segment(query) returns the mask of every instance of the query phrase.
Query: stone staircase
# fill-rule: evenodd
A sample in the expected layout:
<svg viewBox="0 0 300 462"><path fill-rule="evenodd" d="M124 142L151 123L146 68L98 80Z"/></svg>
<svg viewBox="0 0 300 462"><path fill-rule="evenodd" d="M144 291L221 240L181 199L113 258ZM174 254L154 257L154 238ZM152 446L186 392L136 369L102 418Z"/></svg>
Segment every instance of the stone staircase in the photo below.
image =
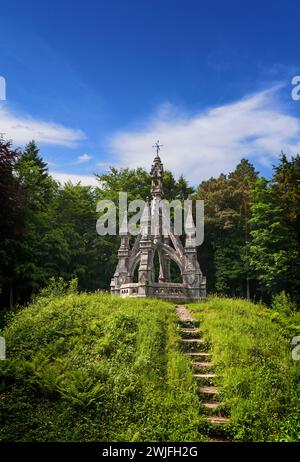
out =
<svg viewBox="0 0 300 462"><path fill-rule="evenodd" d="M211 355L209 351L209 346L200 335L199 328L199 322L193 318L190 312L185 306L177 305L176 310L179 320L181 339L181 347L184 353L190 358L194 373L194 377L198 384L199 402L203 412L207 426L205 430L208 441L215 442L226 442L230 441L227 437L230 420L223 411L219 396L220 391L218 386L216 386L216 379L219 377L214 373L211 361Z"/></svg>

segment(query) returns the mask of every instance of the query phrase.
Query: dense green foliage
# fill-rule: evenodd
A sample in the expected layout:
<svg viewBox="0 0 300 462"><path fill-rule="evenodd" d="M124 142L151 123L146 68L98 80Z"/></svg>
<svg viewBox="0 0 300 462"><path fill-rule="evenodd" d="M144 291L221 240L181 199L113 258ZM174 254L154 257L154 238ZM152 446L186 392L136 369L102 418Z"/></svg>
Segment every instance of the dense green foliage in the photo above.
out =
<svg viewBox="0 0 300 462"><path fill-rule="evenodd" d="M116 263L119 239L114 236L98 236L95 228L97 219L96 204L99 199L108 199L118 203L119 192L128 191L128 200L146 198L150 191L150 174L143 169L111 168L103 175L97 175L99 186L95 188L67 183L62 186L51 177L35 143L30 142L23 153L13 149L11 144L0 139L0 194L3 205L1 209L0 274L0 308L10 308L28 302L32 294L47 285L50 277L63 277L66 281L77 276L81 290L108 289ZM261 299L270 304L273 295L285 289L299 305L300 295L300 156L288 160L282 153L271 180L262 179L248 161L243 159L231 173L203 181L195 192L181 176L177 181L169 170L164 173L164 192L167 199L186 199L188 195L194 193L194 198L203 199L205 204L205 243L199 247L199 261L208 282L208 292L255 299ZM178 278L178 273L172 268L173 275Z"/></svg>
<svg viewBox="0 0 300 462"><path fill-rule="evenodd" d="M148 197L150 188L150 177L148 172L140 168L135 170L111 168L109 172L99 176L99 187L94 188L68 182L62 186L51 177L35 143L30 141L23 153L13 150L11 144L0 139L0 194L4 204L1 214L2 223L0 249L1 260L0 267L0 308L10 308L30 300L31 295L46 285L51 277L62 277L66 280L77 277L79 281L79 288L85 290L108 288L116 264L119 241L115 236L99 236L96 232L96 223L97 219L96 204L99 199L109 199L118 203L119 192L127 190L129 200ZM184 198L193 191L182 177L175 181L171 172L165 171L165 194L167 198L177 197Z"/></svg>
<svg viewBox="0 0 300 462"><path fill-rule="evenodd" d="M8 360L0 362L0 440L7 441L190 441L198 439L199 409L195 388L188 360L177 348L178 337L174 310L171 304L152 300L126 300L99 293L77 295L73 282L67 289L61 281L43 292L32 304L15 315L2 334L6 337Z"/></svg>
<svg viewBox="0 0 300 462"><path fill-rule="evenodd" d="M227 176L222 174L217 178L212 178L201 183L195 197L204 200L205 208L205 240L203 246L199 248L199 259L202 263L203 271L207 276L209 291L219 293L242 296L249 295L249 274L248 267L244 260L244 251L249 238L248 224L249 220L252 188L258 178L258 174L247 160L243 159L237 166L235 170Z"/></svg>
<svg viewBox="0 0 300 462"><path fill-rule="evenodd" d="M299 209L300 197L300 156L292 157L290 161L282 153L278 167L274 167L274 174L270 181L263 178L259 178L252 165L246 160L242 160L233 173L202 182L195 197L205 199L205 242L199 249L199 259L208 280L208 288L210 292L255 299L262 299L270 304L273 294L286 289L300 305L300 213Z"/></svg>
<svg viewBox="0 0 300 462"><path fill-rule="evenodd" d="M221 395L222 405L229 413L231 420L231 432L235 439L245 441L300 441L300 361L293 361L291 353L292 349L291 338L300 332L300 314L294 311L295 307L283 292L274 298L273 310L238 299L211 297L207 302L189 305L200 322L204 339L211 343L212 362L215 369L220 376L219 384L222 391Z"/></svg>
<svg viewBox="0 0 300 462"><path fill-rule="evenodd" d="M274 176L270 182L262 178L257 181L252 191L253 198L251 208L251 215L249 221L250 239L246 247L246 258L252 278L258 282L258 292L268 302L273 294L285 290L290 293L299 304L300 284L300 183L300 160L299 156L289 162L285 155L281 155L281 164L275 168Z"/></svg>

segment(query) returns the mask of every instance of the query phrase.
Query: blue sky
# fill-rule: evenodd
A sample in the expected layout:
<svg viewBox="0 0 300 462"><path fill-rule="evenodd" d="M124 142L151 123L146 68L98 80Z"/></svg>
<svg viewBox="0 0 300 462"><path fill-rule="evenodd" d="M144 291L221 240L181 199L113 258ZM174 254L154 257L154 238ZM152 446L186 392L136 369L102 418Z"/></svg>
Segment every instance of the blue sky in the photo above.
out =
<svg viewBox="0 0 300 462"><path fill-rule="evenodd" d="M7 99L0 102L0 129L20 147L32 138L36 139L52 173L59 179L81 179L83 183L93 183L93 172L103 172L109 164L134 167L141 165L149 168L154 154L151 146L158 138L165 145L161 153L164 164L177 175L183 173L194 185L211 176L230 171L242 157L248 157L262 173L268 176L281 148L290 155L300 153L300 102L291 98L291 79L300 72L299 31L300 4L296 1L255 1L147 0L66 1L1 0L0 5L0 74L6 79Z"/></svg>

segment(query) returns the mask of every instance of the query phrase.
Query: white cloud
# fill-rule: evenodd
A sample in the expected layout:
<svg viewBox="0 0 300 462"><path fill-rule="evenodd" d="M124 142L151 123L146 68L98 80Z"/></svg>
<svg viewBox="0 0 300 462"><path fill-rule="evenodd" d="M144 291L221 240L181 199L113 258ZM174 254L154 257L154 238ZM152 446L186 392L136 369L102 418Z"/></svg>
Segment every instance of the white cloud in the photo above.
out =
<svg viewBox="0 0 300 462"><path fill-rule="evenodd" d="M87 186L99 186L99 182L97 181L95 176L71 174L72 173L56 172L50 172L51 176L62 184L66 183L66 182L70 181L74 184L81 182L82 185Z"/></svg>
<svg viewBox="0 0 300 462"><path fill-rule="evenodd" d="M110 162L97 162L96 165L101 168L104 169L108 170L110 167L114 167L115 165L114 163Z"/></svg>
<svg viewBox="0 0 300 462"><path fill-rule="evenodd" d="M47 122L33 118L27 115L18 115L14 113L3 104L0 107L0 132L5 133L5 138L13 140L14 144L23 145L33 139L37 142L41 143L71 147L76 146L77 142L85 138L84 133L80 130L68 128L59 124L51 122Z"/></svg>
<svg viewBox="0 0 300 462"><path fill-rule="evenodd" d="M280 87L278 86L266 91L256 93L236 102L200 112L192 116L187 116L169 105L164 105L152 119L140 130L116 133L110 141L109 146L114 156L121 165L132 167L143 166L149 169L153 154L151 147L158 138L164 146L161 152L161 156L165 166L177 175L182 173L191 181L196 184L203 179L218 175L222 172L226 173L233 169L243 156L262 165L271 165L281 150L295 154L300 151L300 120L287 113L286 109L281 106L277 95Z"/></svg>
<svg viewBox="0 0 300 462"><path fill-rule="evenodd" d="M87 154L82 154L84 155L78 156L77 161L77 163L83 163L87 162L92 159L92 156L91 156Z"/></svg>

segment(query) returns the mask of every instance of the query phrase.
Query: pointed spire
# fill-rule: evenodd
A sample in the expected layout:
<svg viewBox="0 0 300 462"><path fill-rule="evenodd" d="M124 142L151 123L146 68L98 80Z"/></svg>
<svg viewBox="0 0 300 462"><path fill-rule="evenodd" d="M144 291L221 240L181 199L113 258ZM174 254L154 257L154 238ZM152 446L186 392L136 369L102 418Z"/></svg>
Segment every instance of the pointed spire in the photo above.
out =
<svg viewBox="0 0 300 462"><path fill-rule="evenodd" d="M161 215L160 202L161 198L157 195L155 195L152 200L151 203L151 233L154 237L154 242L156 243L161 241L161 230L162 232L161 225L162 219Z"/></svg>
<svg viewBox="0 0 300 462"><path fill-rule="evenodd" d="M163 145L159 145L159 141L158 140L154 146L156 149L156 157L155 157L152 165L150 174L152 179L151 190L152 195L155 196L162 196L163 192L163 186L162 181L164 172L163 165L160 158L159 154L160 148Z"/></svg>
<svg viewBox="0 0 300 462"><path fill-rule="evenodd" d="M141 230L140 230L142 237L143 237L147 236L151 234L151 216L149 202L148 198L147 198L144 209L142 214L141 221Z"/></svg>
<svg viewBox="0 0 300 462"><path fill-rule="evenodd" d="M186 238L185 247L195 247L195 239L196 229L193 218L192 211L192 201L193 200L189 199L186 201L188 206L185 223L185 228Z"/></svg>

